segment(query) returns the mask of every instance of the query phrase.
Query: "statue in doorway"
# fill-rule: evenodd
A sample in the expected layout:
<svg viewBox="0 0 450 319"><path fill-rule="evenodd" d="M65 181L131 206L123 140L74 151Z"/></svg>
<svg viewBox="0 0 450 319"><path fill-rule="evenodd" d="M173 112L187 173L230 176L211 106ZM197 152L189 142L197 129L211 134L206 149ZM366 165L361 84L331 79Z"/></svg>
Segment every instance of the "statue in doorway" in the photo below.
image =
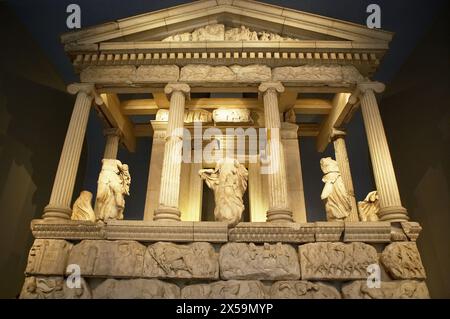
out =
<svg viewBox="0 0 450 319"><path fill-rule="evenodd" d="M201 169L199 172L200 177L205 180L208 187L214 191L215 201L215 205L214 214L217 221L227 222L229 227L234 227L240 220L244 210L243 197L247 187L248 172L246 168L235 159L225 158L226 159L219 160L214 169Z"/></svg>
<svg viewBox="0 0 450 319"><path fill-rule="evenodd" d="M321 198L325 203L325 208L327 216L327 220L330 221L343 220L351 214L351 200L348 194L341 176L337 162L329 157L327 158L322 158L320 161L321 168L324 174L322 181L325 183L321 196Z"/></svg>
<svg viewBox="0 0 450 319"><path fill-rule="evenodd" d="M377 191L371 191L366 197L363 201L359 201L358 204L358 208L359 212L360 220L364 222L375 222L379 220L379 218L378 214L380 209L378 193Z"/></svg>
<svg viewBox="0 0 450 319"><path fill-rule="evenodd" d="M125 205L124 195L129 195L129 190L131 179L128 169L128 165L122 164L119 160L113 159L102 159L102 169L99 176L98 183L98 187L95 207L95 211L97 220L105 220L112 219L119 220L123 219L123 213Z"/></svg>

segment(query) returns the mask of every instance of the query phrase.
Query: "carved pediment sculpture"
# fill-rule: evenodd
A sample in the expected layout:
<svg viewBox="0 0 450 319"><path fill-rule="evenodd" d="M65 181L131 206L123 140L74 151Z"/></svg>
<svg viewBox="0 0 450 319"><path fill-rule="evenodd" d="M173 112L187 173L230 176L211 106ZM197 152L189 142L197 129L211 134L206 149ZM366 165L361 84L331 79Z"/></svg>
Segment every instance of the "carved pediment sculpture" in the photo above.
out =
<svg viewBox="0 0 450 319"><path fill-rule="evenodd" d="M331 158L327 157L320 160L320 164L324 175L322 180L325 184L320 198L325 202L325 208L328 221L344 220L351 212L351 201L344 184L337 162Z"/></svg>
<svg viewBox="0 0 450 319"><path fill-rule="evenodd" d="M77 199L74 203L72 211L71 220L84 221L88 221L95 222L96 220L95 214L91 204L92 200L92 193L88 191L82 191Z"/></svg>
<svg viewBox="0 0 450 319"><path fill-rule="evenodd" d="M103 159L102 161L103 165L99 176L95 210L97 220L119 219L123 219L123 213L125 205L124 195L129 195L129 190L131 179L128 169L128 165L122 164L119 160L111 159Z"/></svg>
<svg viewBox="0 0 450 319"><path fill-rule="evenodd" d="M199 172L200 177L205 180L208 187L214 191L215 201L215 205L214 214L217 221L227 222L230 228L231 227L235 226L240 220L244 210L243 197L247 187L248 173L247 169L235 159L227 158L218 161L215 169L201 169Z"/></svg>
<svg viewBox="0 0 450 319"><path fill-rule="evenodd" d="M298 39L288 37L284 37L278 34L265 31L251 31L248 27L241 25L240 27L228 28L223 24L211 24L198 28L191 32L178 33L163 39L162 41L175 42L184 42L191 41L195 42L200 41L298 41Z"/></svg>
<svg viewBox="0 0 450 319"><path fill-rule="evenodd" d="M358 207L360 219L361 221L370 222L378 221L379 219L378 214L380 209L378 193L377 191L374 191L369 193L363 201L359 201L358 203Z"/></svg>

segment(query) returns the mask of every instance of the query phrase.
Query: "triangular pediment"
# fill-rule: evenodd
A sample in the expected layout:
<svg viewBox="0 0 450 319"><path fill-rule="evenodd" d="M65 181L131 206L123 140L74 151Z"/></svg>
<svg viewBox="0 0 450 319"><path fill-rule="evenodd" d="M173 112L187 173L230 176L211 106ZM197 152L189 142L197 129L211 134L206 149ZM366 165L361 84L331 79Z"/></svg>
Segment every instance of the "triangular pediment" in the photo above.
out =
<svg viewBox="0 0 450 319"><path fill-rule="evenodd" d="M249 0L201 0L195 2L119 20L73 32L67 33L62 36L62 42L66 44L73 43L86 45L103 42L160 41L169 37L186 33L191 33L203 27L213 25L223 25L228 29L245 27L251 32L262 33L264 32L284 38L303 40L372 42L389 42L392 37L392 33L380 30L369 29L365 26L268 4Z"/></svg>

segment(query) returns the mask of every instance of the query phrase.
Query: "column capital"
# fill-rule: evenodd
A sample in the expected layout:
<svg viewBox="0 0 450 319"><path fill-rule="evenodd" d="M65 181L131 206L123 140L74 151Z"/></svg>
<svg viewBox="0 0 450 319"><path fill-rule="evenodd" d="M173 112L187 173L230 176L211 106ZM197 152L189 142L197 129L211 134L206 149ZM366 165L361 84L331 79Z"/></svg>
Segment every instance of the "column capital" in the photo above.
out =
<svg viewBox="0 0 450 319"><path fill-rule="evenodd" d="M282 93L286 90L285 89L282 83L278 81L274 82L264 82L259 85L258 90L261 93L265 93L273 90L274 91L278 93Z"/></svg>
<svg viewBox="0 0 450 319"><path fill-rule="evenodd" d="M330 133L329 138L330 142L335 140L339 138L346 138L344 137L348 134L345 131L334 128L333 127Z"/></svg>
<svg viewBox="0 0 450 319"><path fill-rule="evenodd" d="M89 96L92 99L94 99L96 104L99 105L103 104L103 100L97 92L96 93L95 85L90 83L72 83L67 86L67 90L70 94L74 95L79 93L82 92Z"/></svg>
<svg viewBox="0 0 450 319"><path fill-rule="evenodd" d="M362 93L365 93L370 90L376 93L381 93L385 90L385 86L383 83L373 81L375 82L359 82L357 85L358 90Z"/></svg>
<svg viewBox="0 0 450 319"><path fill-rule="evenodd" d="M164 93L170 98L171 94L175 92L180 92L184 94L187 99L191 98L190 97L190 92L191 90L189 85L185 83L169 83L165 86L164 91Z"/></svg>
<svg viewBox="0 0 450 319"><path fill-rule="evenodd" d="M114 127L112 128L107 128L103 130L104 137L105 136L118 136L120 138L124 137L123 136L122 131L121 133L120 129Z"/></svg>

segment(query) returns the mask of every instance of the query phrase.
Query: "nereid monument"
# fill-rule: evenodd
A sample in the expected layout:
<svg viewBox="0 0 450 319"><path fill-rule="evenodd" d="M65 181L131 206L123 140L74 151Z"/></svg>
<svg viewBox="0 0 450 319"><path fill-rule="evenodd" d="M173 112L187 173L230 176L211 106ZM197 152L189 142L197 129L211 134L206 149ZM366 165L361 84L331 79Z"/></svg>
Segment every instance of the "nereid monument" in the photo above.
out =
<svg viewBox="0 0 450 319"><path fill-rule="evenodd" d="M81 81L68 86L68 92L77 95L50 198L41 219L33 220L31 227L35 240L29 255L21 298L388 298L429 298L425 271L415 242L422 227L408 218L407 209L403 207L376 97L386 87L370 79L379 66L393 36L390 32L250 0L203 0L90 27L62 35L61 41ZM307 218L299 144L304 136L315 137L317 151L322 153L329 144L333 145L336 156L322 158L323 186L322 199L327 218L319 222L308 222ZM96 196L87 191L73 194L90 108L95 108L103 121L106 142ZM356 198L349 161L346 148L346 127L357 109L362 112L376 187L366 198ZM133 153L137 139L149 139L153 142L149 172L134 171L117 158L119 145ZM143 221L127 220L127 200L133 176L144 175L148 177ZM80 268L81 282L77 288L69 288L65 280L74 265ZM321 115L321 123L299 123L298 115ZM149 123L133 123L132 116L154 115ZM149 94L150 99L122 99L123 94ZM375 286L370 284L374 268L380 270Z"/></svg>

